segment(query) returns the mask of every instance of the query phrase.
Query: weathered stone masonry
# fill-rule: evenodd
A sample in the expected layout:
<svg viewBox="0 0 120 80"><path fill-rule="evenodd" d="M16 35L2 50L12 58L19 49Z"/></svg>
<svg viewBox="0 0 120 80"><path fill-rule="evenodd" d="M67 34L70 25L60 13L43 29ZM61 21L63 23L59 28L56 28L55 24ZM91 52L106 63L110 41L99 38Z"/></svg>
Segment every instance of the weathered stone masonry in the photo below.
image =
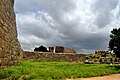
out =
<svg viewBox="0 0 120 80"><path fill-rule="evenodd" d="M14 12L14 0L0 0L0 68L3 68L7 66L14 65L18 63L19 63L21 54L20 54L21 52L20 45L17 38L17 33L16 24Z"/></svg>
<svg viewBox="0 0 120 80"><path fill-rule="evenodd" d="M54 53L48 52L44 53L46 52L34 52L24 51L23 54L23 60L32 60L45 61L59 61L72 62L84 62L86 60L85 56L87 55L81 54L68 54L64 53L66 54L61 53L63 54L58 53Z"/></svg>

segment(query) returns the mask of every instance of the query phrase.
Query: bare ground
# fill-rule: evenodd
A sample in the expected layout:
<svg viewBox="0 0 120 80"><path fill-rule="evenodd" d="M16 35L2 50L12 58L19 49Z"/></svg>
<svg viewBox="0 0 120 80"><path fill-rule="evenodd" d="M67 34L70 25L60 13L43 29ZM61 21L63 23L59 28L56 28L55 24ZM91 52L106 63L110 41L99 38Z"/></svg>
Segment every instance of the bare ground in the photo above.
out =
<svg viewBox="0 0 120 80"><path fill-rule="evenodd" d="M86 78L73 79L65 79L68 80L120 80L120 74L114 74L112 75L99 77Z"/></svg>

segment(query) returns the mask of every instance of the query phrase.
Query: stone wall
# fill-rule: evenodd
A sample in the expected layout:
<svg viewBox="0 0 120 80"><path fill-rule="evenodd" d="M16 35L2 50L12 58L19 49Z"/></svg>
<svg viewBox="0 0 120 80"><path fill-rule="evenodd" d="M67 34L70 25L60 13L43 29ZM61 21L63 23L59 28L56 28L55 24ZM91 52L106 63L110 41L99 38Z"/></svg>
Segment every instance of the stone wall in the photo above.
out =
<svg viewBox="0 0 120 80"><path fill-rule="evenodd" d="M47 61L59 61L72 62L81 62L85 61L85 55L83 54L65 54L61 53L63 54L56 53L46 52L47 53L43 52L45 53L41 52L34 52L24 51L23 54L23 59L26 60L32 60L30 59L34 60Z"/></svg>
<svg viewBox="0 0 120 80"><path fill-rule="evenodd" d="M21 58L20 55L21 57L21 52L20 45L17 38L17 33L16 24L14 12L14 0L0 0L0 68L4 68L4 67L13 65L18 64Z"/></svg>

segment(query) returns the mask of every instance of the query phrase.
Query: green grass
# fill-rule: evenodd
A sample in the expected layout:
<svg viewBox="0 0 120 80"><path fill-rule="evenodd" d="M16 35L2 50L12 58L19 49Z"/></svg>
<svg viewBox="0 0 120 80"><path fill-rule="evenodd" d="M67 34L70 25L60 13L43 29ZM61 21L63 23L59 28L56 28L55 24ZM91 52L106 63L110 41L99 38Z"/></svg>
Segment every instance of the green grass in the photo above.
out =
<svg viewBox="0 0 120 80"><path fill-rule="evenodd" d="M37 79L42 80L40 79L48 80L55 79L60 80L58 79L73 78L79 78L83 77L81 78L91 77L107 75L111 74L120 73L120 66L118 65L101 64L87 64L77 63L61 62L43 62L27 61L23 61L17 66L13 66L5 69L1 71L0 72L0 79L4 79L17 80L39 80Z"/></svg>

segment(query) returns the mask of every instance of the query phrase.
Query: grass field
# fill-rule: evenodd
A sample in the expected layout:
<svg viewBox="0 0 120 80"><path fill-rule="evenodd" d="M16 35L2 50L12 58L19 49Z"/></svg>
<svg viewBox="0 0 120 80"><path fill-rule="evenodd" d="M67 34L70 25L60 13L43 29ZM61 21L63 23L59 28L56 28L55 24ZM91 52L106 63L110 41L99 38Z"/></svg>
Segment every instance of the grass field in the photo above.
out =
<svg viewBox="0 0 120 80"><path fill-rule="evenodd" d="M0 72L0 79L17 80L39 80L37 79L42 80L40 79L48 80L55 79L60 80L58 79L73 78L80 78L91 77L107 75L116 73L120 73L120 66L118 65L101 64L87 64L77 63L61 62L39 62L35 61L37 62L31 61L23 61L17 66L13 66L5 69L1 71Z"/></svg>

